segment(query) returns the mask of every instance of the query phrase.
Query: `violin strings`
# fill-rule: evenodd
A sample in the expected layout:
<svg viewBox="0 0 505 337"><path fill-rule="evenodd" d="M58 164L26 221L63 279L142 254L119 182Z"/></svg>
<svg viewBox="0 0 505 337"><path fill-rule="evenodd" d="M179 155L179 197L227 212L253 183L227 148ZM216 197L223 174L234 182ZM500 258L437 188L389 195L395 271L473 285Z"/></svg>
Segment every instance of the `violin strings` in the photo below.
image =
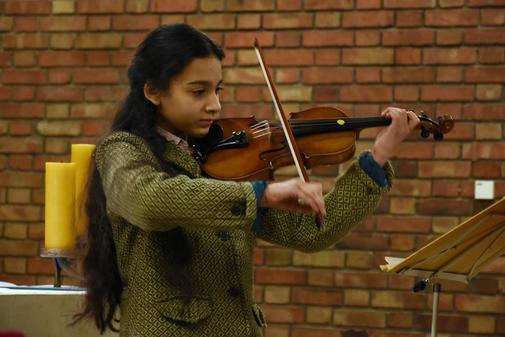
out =
<svg viewBox="0 0 505 337"><path fill-rule="evenodd" d="M258 123L250 127L250 130L251 128L253 134L260 133L270 128L270 124L269 122L265 120L265 121Z"/></svg>
<svg viewBox="0 0 505 337"><path fill-rule="evenodd" d="M384 121L384 117L366 117L364 118L349 118L333 119L329 119L309 120L311 121L303 120L296 120L290 121L290 125L312 126L313 125L327 125L325 124L333 125L340 120L346 121L346 124L351 124L351 123L355 125L366 124L373 122L380 122Z"/></svg>
<svg viewBox="0 0 505 337"><path fill-rule="evenodd" d="M255 139L261 137L271 134L270 129L270 125L269 121L265 120L262 121L250 127L250 129L252 129L253 138Z"/></svg>
<svg viewBox="0 0 505 337"><path fill-rule="evenodd" d="M320 119L318 120L313 120L309 121L305 120L295 120L289 121L290 125L294 131L301 129L311 127L330 127L335 125L339 119ZM252 134L254 139L265 136L268 136L272 134L272 130L274 131L281 130L281 126L277 123L273 124L266 120L264 120L251 126ZM351 124L357 128L369 126L369 123L374 122L381 122L385 119L382 117L367 117L363 118L341 118L346 121L348 125Z"/></svg>
<svg viewBox="0 0 505 337"><path fill-rule="evenodd" d="M305 126L318 125L323 124L323 125L327 124L331 125L335 124L339 120L343 120L349 123L357 124L375 122L379 121L383 121L384 117L373 117L355 118L351 118L345 117L347 118L335 119L321 119L306 121L308 120L291 120L289 123L294 126L296 125ZM251 129L255 129L270 123L268 122L270 121L264 120L255 124L250 127Z"/></svg>
<svg viewBox="0 0 505 337"><path fill-rule="evenodd" d="M257 139L262 137L271 135L271 131L266 131L265 133L259 134L253 136L253 139Z"/></svg>
<svg viewBox="0 0 505 337"><path fill-rule="evenodd" d="M268 126L269 124L270 123L266 120L264 120L262 121L257 123L251 126L250 125L250 129L255 130L253 129L257 129L261 127Z"/></svg>

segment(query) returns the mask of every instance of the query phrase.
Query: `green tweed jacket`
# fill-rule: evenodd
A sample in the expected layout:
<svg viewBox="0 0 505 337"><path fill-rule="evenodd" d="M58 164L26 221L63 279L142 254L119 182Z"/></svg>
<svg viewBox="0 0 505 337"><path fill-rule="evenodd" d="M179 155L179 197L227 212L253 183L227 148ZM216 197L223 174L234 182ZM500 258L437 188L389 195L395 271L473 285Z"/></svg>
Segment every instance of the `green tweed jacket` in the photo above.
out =
<svg viewBox="0 0 505 337"><path fill-rule="evenodd" d="M251 229L256 215L256 198L251 182L228 182L209 179L202 176L198 163L175 144L168 142L166 158L180 174L173 177L162 171L152 152L141 138L127 132L116 132L105 138L97 147L95 156L107 201L107 211L112 227L120 273L124 286L120 308L120 336L150 337L173 336L181 337L192 336L262 336L262 327L266 325L261 310L252 299L253 275L253 250L256 237L284 246L308 252L318 251L332 245L345 235L351 228L374 210L381 196L389 188L380 188L355 162L342 177L337 180L335 188L325 196L327 211L324 230L318 231L312 216L270 209L266 213L261 231L255 234ZM185 230L194 248L192 260L192 277L196 286L192 302L187 302L182 290L171 284L167 270L169 256L166 232L179 226ZM390 182L393 174L388 163L387 174Z"/></svg>

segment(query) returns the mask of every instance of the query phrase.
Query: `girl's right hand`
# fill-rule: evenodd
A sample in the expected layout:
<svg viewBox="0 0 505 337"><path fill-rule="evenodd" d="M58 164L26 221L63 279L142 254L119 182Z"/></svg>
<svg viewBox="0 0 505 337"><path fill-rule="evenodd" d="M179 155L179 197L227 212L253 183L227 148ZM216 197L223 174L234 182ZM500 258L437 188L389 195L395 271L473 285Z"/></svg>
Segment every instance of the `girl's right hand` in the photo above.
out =
<svg viewBox="0 0 505 337"><path fill-rule="evenodd" d="M260 204L261 207L274 208L290 211L294 211L306 213L311 213L315 215L320 219L323 219L326 214L325 206L322 191L322 184L317 182L312 182L306 183L297 178L286 180L287 181L269 183L264 192Z"/></svg>

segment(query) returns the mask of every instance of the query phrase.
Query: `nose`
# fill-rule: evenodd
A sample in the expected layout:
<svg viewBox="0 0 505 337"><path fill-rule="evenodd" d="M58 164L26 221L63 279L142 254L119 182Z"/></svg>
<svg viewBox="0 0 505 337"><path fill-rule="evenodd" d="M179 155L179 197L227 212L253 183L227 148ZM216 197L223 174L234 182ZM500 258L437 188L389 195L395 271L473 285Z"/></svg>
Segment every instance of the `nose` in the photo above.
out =
<svg viewBox="0 0 505 337"><path fill-rule="evenodd" d="M205 108L206 112L213 114L216 114L220 112L221 110L221 106L219 96L218 94L212 94L210 95Z"/></svg>

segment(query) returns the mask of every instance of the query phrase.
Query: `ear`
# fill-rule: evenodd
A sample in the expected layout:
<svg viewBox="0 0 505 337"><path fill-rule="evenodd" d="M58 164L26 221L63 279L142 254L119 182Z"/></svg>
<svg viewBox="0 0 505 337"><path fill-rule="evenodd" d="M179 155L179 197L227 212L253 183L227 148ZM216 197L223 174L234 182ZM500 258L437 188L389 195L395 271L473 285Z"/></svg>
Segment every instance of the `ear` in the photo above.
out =
<svg viewBox="0 0 505 337"><path fill-rule="evenodd" d="M150 83L146 82L143 89L145 97L152 103L157 106L161 105L160 104L160 99L159 94L157 89L153 87Z"/></svg>

